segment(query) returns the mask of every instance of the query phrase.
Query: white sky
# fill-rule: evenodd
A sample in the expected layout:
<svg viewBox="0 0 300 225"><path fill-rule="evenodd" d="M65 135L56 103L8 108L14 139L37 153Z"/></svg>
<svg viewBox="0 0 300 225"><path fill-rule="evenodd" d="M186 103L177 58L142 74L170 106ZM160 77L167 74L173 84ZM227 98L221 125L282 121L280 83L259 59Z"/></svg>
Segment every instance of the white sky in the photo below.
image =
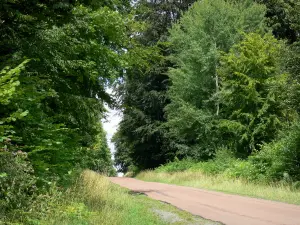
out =
<svg viewBox="0 0 300 225"><path fill-rule="evenodd" d="M120 111L109 108L105 103L105 107L107 110L106 119L103 120L103 128L105 131L108 144L110 150L112 155L112 159L114 159L113 155L115 151L115 149L114 145L111 141L111 140L113 136L116 132L118 128L118 126L121 120L122 116L120 112ZM106 90L110 95L113 92L111 88L109 88ZM121 177L123 176L123 173L118 173L118 176Z"/></svg>
<svg viewBox="0 0 300 225"><path fill-rule="evenodd" d="M113 142L112 144L111 140L113 136L116 132L118 128L118 126L121 120L121 116L122 118L120 111L109 108L107 104L105 104L105 108L107 109L106 119L102 121L103 123L103 129L105 130L107 139L108 145L112 154L112 159L113 157L113 153L115 152L115 148ZM107 88L106 91L109 94L113 94L113 89L111 88Z"/></svg>
<svg viewBox="0 0 300 225"><path fill-rule="evenodd" d="M113 154L115 150L114 145L111 141L111 139L115 132L117 131L119 123L121 120L121 116L119 111L111 109L107 106L106 107L107 111L108 109L107 117L104 121L103 119L103 127L106 132L106 135L109 147L112 154Z"/></svg>

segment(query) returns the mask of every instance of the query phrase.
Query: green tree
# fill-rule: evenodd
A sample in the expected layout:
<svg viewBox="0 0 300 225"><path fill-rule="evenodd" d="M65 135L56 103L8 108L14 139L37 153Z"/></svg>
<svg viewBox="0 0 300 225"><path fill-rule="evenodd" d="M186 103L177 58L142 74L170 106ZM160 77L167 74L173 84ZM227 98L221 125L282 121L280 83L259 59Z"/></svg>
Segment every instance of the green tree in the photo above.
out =
<svg viewBox="0 0 300 225"><path fill-rule="evenodd" d="M216 132L216 121L219 116L219 103L215 97L219 90L219 81L217 69L219 67L220 51L228 52L231 47L241 39L241 32L247 32L258 31L263 32L265 28L264 21L265 8L261 5L248 1L229 1L219 0L213 1L203 0L194 4L190 9L170 31L170 41L174 50L171 59L176 65L169 72L170 79L172 84L168 92L171 102L166 108L167 116L167 124L170 129L170 133L173 138L179 140L176 145L178 149L177 154L181 157L185 157L190 156L197 159L205 159L213 155L217 145L221 144Z"/></svg>
<svg viewBox="0 0 300 225"><path fill-rule="evenodd" d="M10 142L12 137L15 132L13 128L13 123L19 119L21 119L27 115L28 111L18 108L13 111L8 109L12 107L15 99L20 98L20 91L17 86L20 86L19 77L22 69L24 69L25 64L29 62L26 60L15 68L11 69L10 67L5 67L0 73L0 116L1 114L0 121L0 148L4 148L6 142Z"/></svg>
<svg viewBox="0 0 300 225"><path fill-rule="evenodd" d="M267 24L271 27L276 38L287 39L291 44L299 39L300 17L300 5L299 1L295 0L256 0L257 3L265 4L267 8L266 15L267 21L266 19Z"/></svg>
<svg viewBox="0 0 300 225"><path fill-rule="evenodd" d="M168 29L180 16L183 11L187 10L189 5L195 0L173 1L146 1L142 0L137 3L136 8L136 20L145 24L145 28L139 31L140 35L135 37L136 41L142 46L151 51L146 54L149 58L145 58L145 65L139 65L126 71L124 82L119 88L119 95L121 95L121 107L124 115L118 133L114 139L117 151L115 155L116 163L125 170L126 170L130 163L135 165L142 169L157 167L166 161L174 158L174 151L172 147L172 141L169 139L167 129L163 126L166 121L164 108L169 101L166 94L169 83L167 73L168 67L173 66L167 57L170 53L169 44L166 42L168 34Z"/></svg>
<svg viewBox="0 0 300 225"><path fill-rule="evenodd" d="M290 115L288 108L284 107L285 90L288 78L287 74L281 72L280 58L284 45L269 34L262 36L255 33L250 33L244 37L243 41L232 48L229 53L225 54L221 57L221 65L218 70L221 80L221 90L219 93L221 108L220 115L222 119L219 120L218 129L227 141L227 146L241 155L248 155L255 150L259 150L261 145L265 142L267 143L273 140Z"/></svg>
<svg viewBox="0 0 300 225"><path fill-rule="evenodd" d="M119 76L126 64L125 49L130 44L128 38L131 27L131 17L121 13L126 11L129 6L129 1L108 1L104 2L88 1L70 1L66 2L56 1L24 1L4 1L1 5L1 49L0 53L1 61L0 67L3 68L8 65L13 67L26 57L32 59L27 64L26 70L22 71L18 77L19 87L18 98L13 99L13 103L0 110L0 116L11 115L15 112L24 112L29 113L23 119L13 123L15 135L19 138L14 142L27 152L37 174L41 177L64 178L75 168L88 166L99 171L113 168L101 123L105 111L103 106L104 102L111 102L110 96L105 92L105 88ZM90 158L93 163L89 163Z"/></svg>
<svg viewBox="0 0 300 225"><path fill-rule="evenodd" d="M22 70L24 70L26 64L30 60L26 60L14 68L5 67L0 73L0 150L0 209L0 219L11 217L10 210L23 209L31 203L36 190L35 186L36 182L36 178L33 174L32 165L28 162L26 153L22 152L20 147L15 144L18 139L19 138L15 135L14 124L23 119L27 115L28 111L19 108L15 109L14 106L15 100L21 97L19 77Z"/></svg>

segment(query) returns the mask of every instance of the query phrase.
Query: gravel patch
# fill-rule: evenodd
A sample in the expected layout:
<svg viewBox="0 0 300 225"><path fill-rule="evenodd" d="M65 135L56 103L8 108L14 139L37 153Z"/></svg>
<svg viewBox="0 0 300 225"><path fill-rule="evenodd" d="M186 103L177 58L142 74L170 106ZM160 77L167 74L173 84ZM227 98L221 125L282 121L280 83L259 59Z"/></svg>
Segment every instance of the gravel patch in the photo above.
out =
<svg viewBox="0 0 300 225"><path fill-rule="evenodd" d="M169 223L173 223L185 221L176 214L171 212L170 212L157 209L152 209L153 212L157 214L160 218Z"/></svg>
<svg viewBox="0 0 300 225"><path fill-rule="evenodd" d="M156 214L163 220L168 223L172 224L176 224L193 225L221 225L221 223L215 222L201 218L200 218L197 216L195 216L193 221L188 221L183 219L178 215L175 213L162 210L158 209L152 209L152 211Z"/></svg>

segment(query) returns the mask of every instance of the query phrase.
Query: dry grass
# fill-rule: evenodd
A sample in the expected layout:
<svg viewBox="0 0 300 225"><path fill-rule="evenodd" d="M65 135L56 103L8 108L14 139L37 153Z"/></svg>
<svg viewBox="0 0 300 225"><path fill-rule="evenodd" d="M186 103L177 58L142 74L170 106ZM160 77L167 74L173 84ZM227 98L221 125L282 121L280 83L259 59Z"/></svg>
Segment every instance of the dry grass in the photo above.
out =
<svg viewBox="0 0 300 225"><path fill-rule="evenodd" d="M149 171L145 171L138 174L137 178L142 180L149 181L180 185L206 189L248 196L265 199L284 202L294 204L300 205L300 191L291 191L290 187L286 185L282 184L266 185L253 183L244 181L240 179L235 179L235 180L227 178L221 175L205 175L200 172L193 172L189 171L169 173L161 172Z"/></svg>

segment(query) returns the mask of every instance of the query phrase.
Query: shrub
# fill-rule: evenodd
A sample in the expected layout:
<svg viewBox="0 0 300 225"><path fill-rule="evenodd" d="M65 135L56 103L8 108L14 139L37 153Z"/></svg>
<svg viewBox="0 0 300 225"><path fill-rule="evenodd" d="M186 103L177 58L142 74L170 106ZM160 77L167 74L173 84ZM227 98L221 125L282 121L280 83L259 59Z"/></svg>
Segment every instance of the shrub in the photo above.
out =
<svg viewBox="0 0 300 225"><path fill-rule="evenodd" d="M298 121L287 133L282 133L280 138L268 144L263 145L262 150L249 158L249 160L254 167L260 172L258 173L265 175L268 180L273 181L283 180L288 181L300 181L300 124Z"/></svg>
<svg viewBox="0 0 300 225"><path fill-rule="evenodd" d="M3 218L5 220L13 215L21 216L21 211L24 210L25 211L32 202L36 194L36 178L33 174L33 169L31 165L27 160L27 154L20 151L12 153L13 152L4 151L0 149L0 214L0 222ZM19 213L12 213L16 211Z"/></svg>
<svg viewBox="0 0 300 225"><path fill-rule="evenodd" d="M190 169L192 171L201 171L207 174L218 174L223 172L233 164L236 159L235 158L233 152L225 148L223 148L216 151L215 158L206 162L200 162L193 165Z"/></svg>
<svg viewBox="0 0 300 225"><path fill-rule="evenodd" d="M261 180L262 182L264 178L258 171L249 161L243 160L236 160L234 164L224 172L225 176L229 177L230 178L241 178L248 181L256 181Z"/></svg>
<svg viewBox="0 0 300 225"><path fill-rule="evenodd" d="M125 177L133 177L139 173L140 171L140 170L137 166L133 165L131 165L128 167L128 171L125 173Z"/></svg>
<svg viewBox="0 0 300 225"><path fill-rule="evenodd" d="M189 169L196 163L188 159L183 159L185 160L180 161L176 158L175 157L175 161L167 163L168 164L162 165L155 170L158 172L175 172L184 171Z"/></svg>

